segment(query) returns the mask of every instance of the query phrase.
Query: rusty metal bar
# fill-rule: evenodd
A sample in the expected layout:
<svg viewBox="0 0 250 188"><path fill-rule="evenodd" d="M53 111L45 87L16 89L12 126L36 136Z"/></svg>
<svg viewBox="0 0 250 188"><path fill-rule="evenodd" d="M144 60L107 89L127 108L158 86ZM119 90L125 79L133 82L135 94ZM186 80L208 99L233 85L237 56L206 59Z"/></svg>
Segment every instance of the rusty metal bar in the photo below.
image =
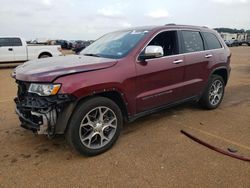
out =
<svg viewBox="0 0 250 188"><path fill-rule="evenodd" d="M180 131L180 132L191 139L200 144L207 147L208 148L213 150L224 155L230 156L230 157L238 159L243 161L250 162L250 158L246 158L242 156L237 155L232 153L230 153L221 149L211 145L197 138L183 130Z"/></svg>

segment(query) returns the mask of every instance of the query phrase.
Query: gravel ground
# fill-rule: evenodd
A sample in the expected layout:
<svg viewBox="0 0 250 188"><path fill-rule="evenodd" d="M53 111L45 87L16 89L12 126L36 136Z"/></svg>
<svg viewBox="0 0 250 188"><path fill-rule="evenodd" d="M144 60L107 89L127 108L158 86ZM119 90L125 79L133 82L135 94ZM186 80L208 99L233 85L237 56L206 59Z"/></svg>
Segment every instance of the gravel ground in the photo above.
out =
<svg viewBox="0 0 250 188"><path fill-rule="evenodd" d="M196 104L186 104L140 119L133 123L125 126L123 133L115 146L107 152L101 155L89 158L80 156L69 148L63 136L50 140L43 136L35 136L30 132L20 128L18 119L14 112L14 105L13 98L16 93L16 86L14 80L10 78L11 69L0 69L0 187L100 187L193 187L250 187L250 163L231 158L218 153L198 144L181 134L179 130L183 129L204 140L225 150L229 147L237 148L239 154L250 158L250 47L232 47L232 70L230 80L226 89L224 100L218 109L211 111L202 110Z"/></svg>

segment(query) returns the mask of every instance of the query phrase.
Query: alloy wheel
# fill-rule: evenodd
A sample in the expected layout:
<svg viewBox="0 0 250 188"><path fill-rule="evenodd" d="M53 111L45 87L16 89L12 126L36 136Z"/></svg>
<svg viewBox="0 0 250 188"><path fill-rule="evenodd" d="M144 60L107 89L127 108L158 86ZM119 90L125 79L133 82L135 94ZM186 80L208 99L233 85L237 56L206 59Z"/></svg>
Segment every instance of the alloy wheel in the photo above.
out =
<svg viewBox="0 0 250 188"><path fill-rule="evenodd" d="M117 127L117 118L115 114L110 108L103 106L99 106L89 111L84 117L81 122L79 129L79 134L81 141L83 145L90 149L98 149L102 148L109 143L112 138L114 137Z"/></svg>
<svg viewBox="0 0 250 188"><path fill-rule="evenodd" d="M223 95L223 83L219 80L215 80L212 84L210 88L209 95L209 100L210 104L214 105L213 106L217 105L220 101Z"/></svg>

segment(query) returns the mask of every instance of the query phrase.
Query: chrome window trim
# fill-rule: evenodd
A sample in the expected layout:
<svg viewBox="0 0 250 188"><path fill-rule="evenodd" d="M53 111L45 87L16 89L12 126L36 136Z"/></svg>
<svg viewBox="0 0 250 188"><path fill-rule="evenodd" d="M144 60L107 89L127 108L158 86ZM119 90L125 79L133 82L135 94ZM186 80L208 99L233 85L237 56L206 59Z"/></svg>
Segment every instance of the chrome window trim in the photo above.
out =
<svg viewBox="0 0 250 188"><path fill-rule="evenodd" d="M200 30L198 29L192 29L185 28L181 29L165 29L158 32L153 36L150 41L146 43L146 44L138 54L136 58L136 62L138 63L142 61L139 61L139 56L142 52L148 45L158 34L169 31L190 31L199 32L201 33L201 37L203 37L202 34L203 31ZM225 46L221 44L222 48L207 50L204 49L203 51L198 51L186 53L181 53L173 55L166 56L160 57L149 59L146 61L152 60L165 59L163 58L173 57L181 55L186 55L199 53L203 52L207 52L221 50L226 48L223 47ZM220 43L222 42L218 39L217 35L216 37L219 41ZM211 32L207 32L209 33L211 33ZM204 31L205 32L206 32L208 31Z"/></svg>

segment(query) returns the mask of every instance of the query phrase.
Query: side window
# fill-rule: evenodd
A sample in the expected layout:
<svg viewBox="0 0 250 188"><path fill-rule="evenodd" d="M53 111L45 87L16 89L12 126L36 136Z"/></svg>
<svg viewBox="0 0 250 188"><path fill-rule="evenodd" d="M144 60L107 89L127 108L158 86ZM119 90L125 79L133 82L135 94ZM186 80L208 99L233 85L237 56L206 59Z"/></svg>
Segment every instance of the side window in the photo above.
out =
<svg viewBox="0 0 250 188"><path fill-rule="evenodd" d="M162 47L164 52L164 56L168 56L178 54L178 44L177 35L177 31L165 31L167 32L163 32L157 35L148 45L157 45Z"/></svg>
<svg viewBox="0 0 250 188"><path fill-rule="evenodd" d="M14 46L22 46L22 42L21 42L20 38L11 38L9 39L13 47Z"/></svg>
<svg viewBox="0 0 250 188"><path fill-rule="evenodd" d="M0 46L4 46L2 47L7 46L12 46L10 42L9 38L0 38Z"/></svg>
<svg viewBox="0 0 250 188"><path fill-rule="evenodd" d="M218 39L214 34L206 32L204 32L203 35L205 39L207 44L207 48L210 50L211 49L217 49L222 48L222 46Z"/></svg>
<svg viewBox="0 0 250 188"><path fill-rule="evenodd" d="M183 41L184 45L183 47L184 53L196 52L197 51L202 51L204 50L204 46L203 41L201 37L200 32L196 31L182 31Z"/></svg>

